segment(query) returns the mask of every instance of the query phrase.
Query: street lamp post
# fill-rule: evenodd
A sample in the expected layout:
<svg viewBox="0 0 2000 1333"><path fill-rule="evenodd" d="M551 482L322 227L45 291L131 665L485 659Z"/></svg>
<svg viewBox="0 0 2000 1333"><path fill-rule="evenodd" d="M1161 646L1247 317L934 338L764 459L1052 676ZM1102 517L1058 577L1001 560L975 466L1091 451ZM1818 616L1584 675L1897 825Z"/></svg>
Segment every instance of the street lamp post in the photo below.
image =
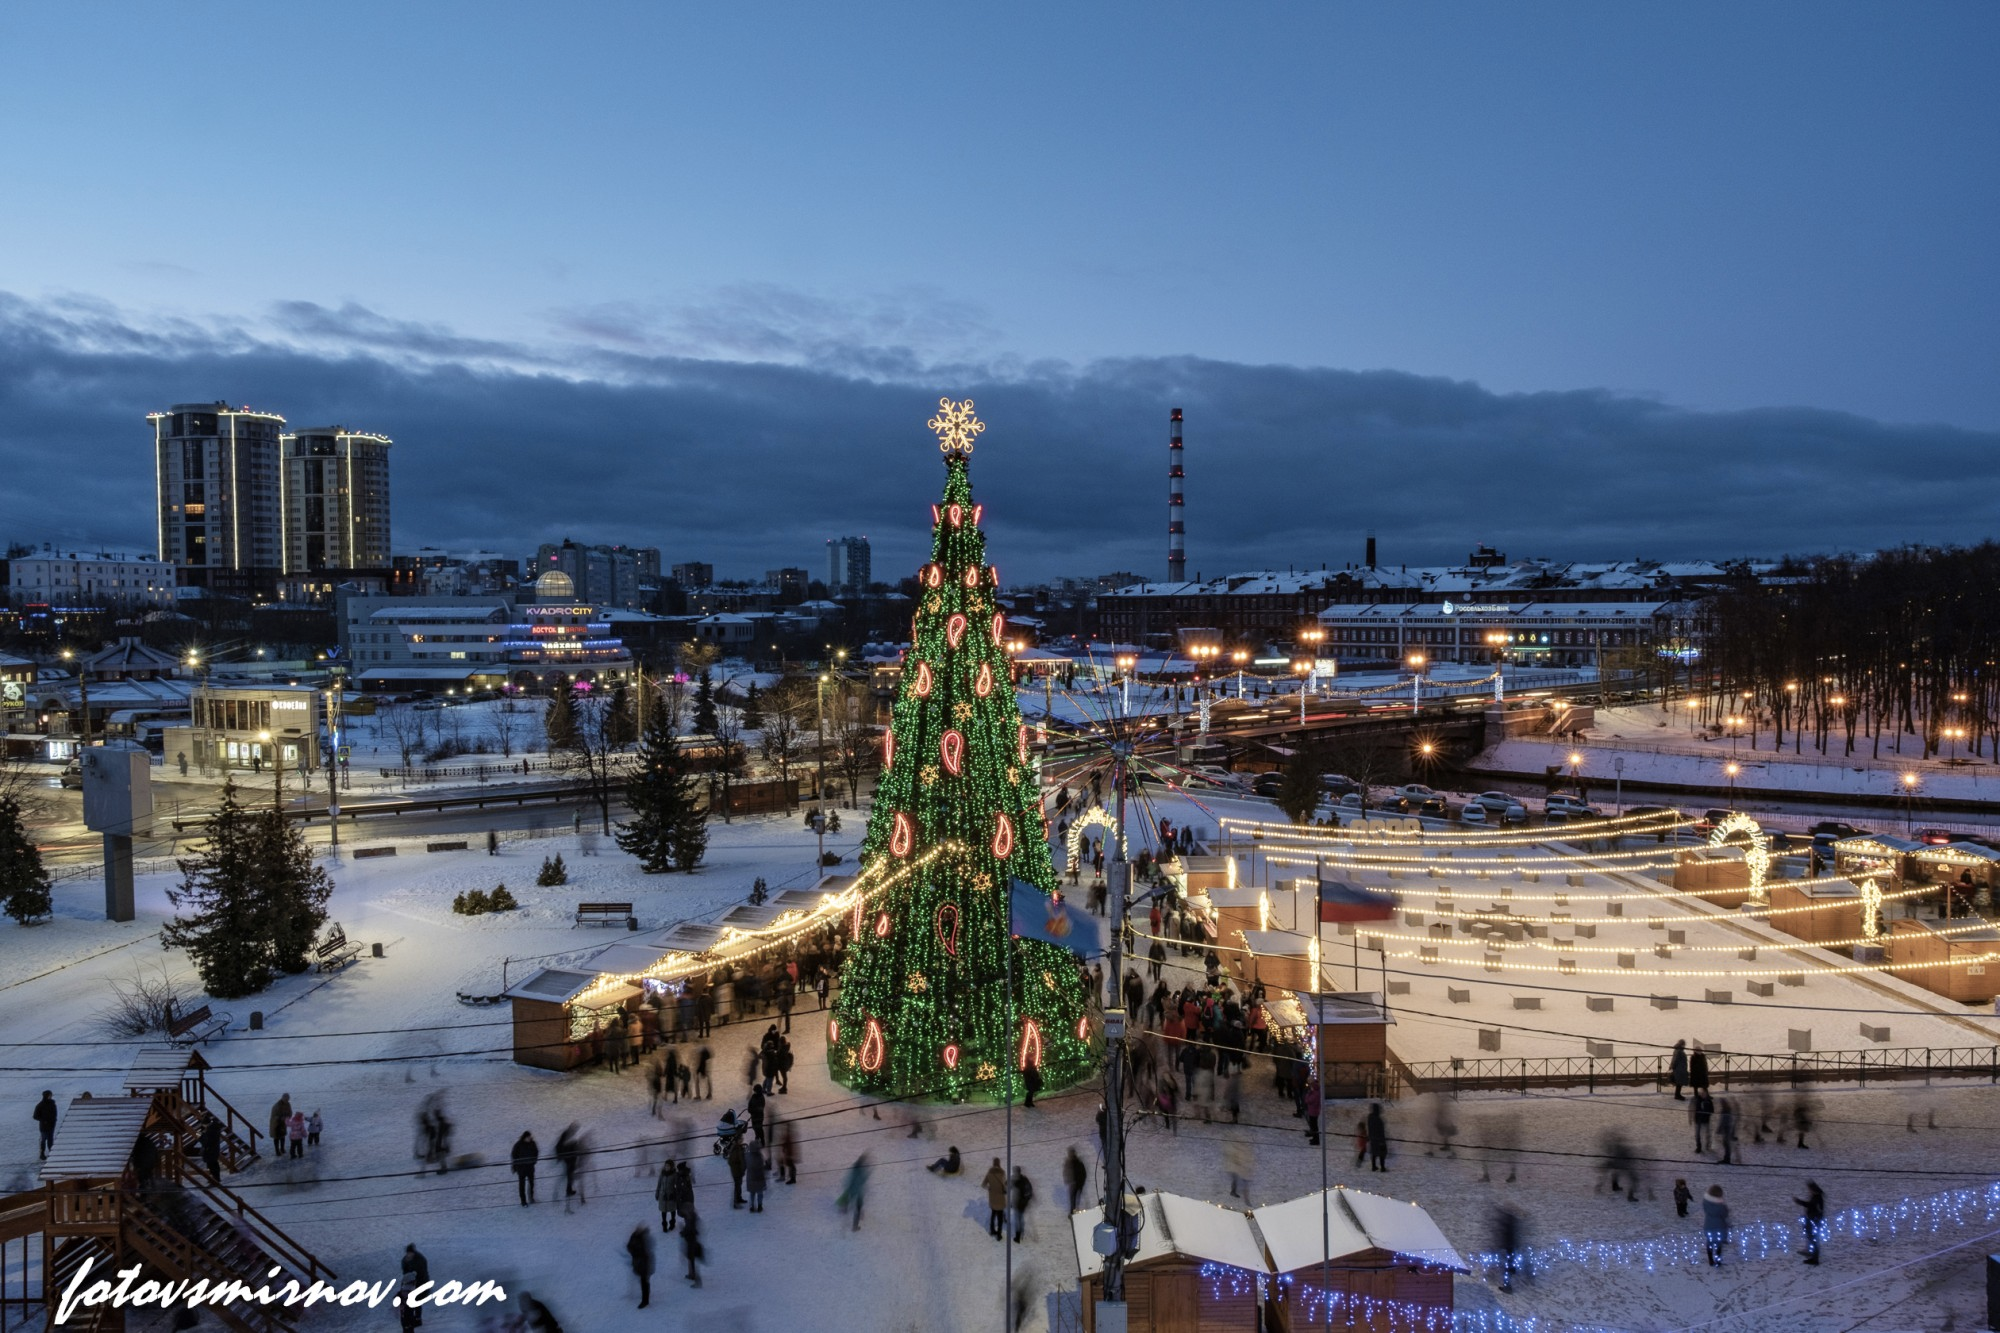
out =
<svg viewBox="0 0 2000 1333"><path fill-rule="evenodd" d="M1310 663L1302 659L1294 662L1294 672L1300 676L1299 703L1299 721L1302 728L1307 724L1307 701L1306 678L1311 668Z"/></svg>
<svg viewBox="0 0 2000 1333"><path fill-rule="evenodd" d="M1485 641L1492 650L1494 675L1494 703L1504 703L1504 646L1507 641L1507 636L1504 632L1495 631L1485 634Z"/></svg>
<svg viewBox="0 0 2000 1333"><path fill-rule="evenodd" d="M1733 811L1736 806L1736 779L1740 771L1740 765L1734 761L1730 761L1725 767L1725 771L1729 779L1729 805Z"/></svg>
<svg viewBox="0 0 2000 1333"><path fill-rule="evenodd" d="M1130 688L1133 672L1136 666L1137 658L1136 654L1120 654L1114 659L1121 674L1121 716L1130 717Z"/></svg>
<svg viewBox="0 0 2000 1333"><path fill-rule="evenodd" d="M283 810L282 779L282 741L269 731L259 732L260 741L269 746L272 760L274 777L274 810L282 816Z"/></svg>
<svg viewBox="0 0 2000 1333"><path fill-rule="evenodd" d="M1249 659L1248 651L1238 649L1232 655L1232 659L1236 666L1237 699L1244 699L1244 668Z"/></svg>
<svg viewBox="0 0 2000 1333"><path fill-rule="evenodd" d="M1906 816L1906 839L1913 838L1913 811L1914 801L1920 782L1920 776L1914 772L1904 772L1900 778L1904 800Z"/></svg>
<svg viewBox="0 0 2000 1333"><path fill-rule="evenodd" d="M1413 672L1412 681L1412 717L1417 716L1420 711L1420 692L1425 660L1423 654L1411 654L1407 660Z"/></svg>

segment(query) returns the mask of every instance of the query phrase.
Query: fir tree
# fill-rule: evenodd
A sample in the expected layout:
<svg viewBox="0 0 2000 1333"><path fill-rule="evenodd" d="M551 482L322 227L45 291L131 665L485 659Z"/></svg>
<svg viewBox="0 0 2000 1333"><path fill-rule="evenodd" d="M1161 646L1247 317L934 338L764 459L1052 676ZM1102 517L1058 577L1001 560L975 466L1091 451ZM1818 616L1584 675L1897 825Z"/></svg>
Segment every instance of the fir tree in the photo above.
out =
<svg viewBox="0 0 2000 1333"><path fill-rule="evenodd" d="M549 754L555 755L572 749L576 744L578 736L572 705L571 692L567 681L558 679L545 713L544 725Z"/></svg>
<svg viewBox="0 0 2000 1333"><path fill-rule="evenodd" d="M632 693L621 683L613 690L606 724L609 742L615 747L622 748L636 742L639 737L636 703Z"/></svg>
<svg viewBox="0 0 2000 1333"><path fill-rule="evenodd" d="M827 1051L832 1076L851 1087L886 1096L956 1098L1020 1093L1019 1068L1035 1063L1051 1091L1078 1082L1095 1068L1096 1036L1087 1018L1086 988L1074 954L1051 944L1012 937L1008 909L1010 883L1017 879L1051 894L1057 883L1040 809L1039 783L1013 693L995 570L986 560L981 509L973 501L968 475L970 403L947 406L935 426L945 436L947 473L942 499L935 509L932 557L919 573L919 601L862 859L861 892Z"/></svg>
<svg viewBox="0 0 2000 1333"><path fill-rule="evenodd" d="M265 896L271 966L285 973L303 972L310 964L310 951L328 915L326 909L333 887L327 872L315 863L301 827L275 810L262 810L253 819L253 845L256 864L254 882Z"/></svg>
<svg viewBox="0 0 2000 1333"><path fill-rule="evenodd" d="M717 717L711 673L704 668L697 687L694 704L694 730L714 735L717 729Z"/></svg>
<svg viewBox="0 0 2000 1333"><path fill-rule="evenodd" d="M747 686L741 712L742 725L745 730L761 731L765 725L763 714L762 700L757 686L754 681Z"/></svg>
<svg viewBox="0 0 2000 1333"><path fill-rule="evenodd" d="M181 886L166 890L170 904L184 912L169 922L161 931L162 946L184 948L193 960L208 995L224 999L243 997L261 989L271 981L269 899L259 888L256 819L240 805L233 780L225 783L221 803L207 823L205 845L199 853L176 862L183 876Z"/></svg>
<svg viewBox="0 0 2000 1333"><path fill-rule="evenodd" d="M1294 824L1308 823L1324 795L1320 780L1324 767L1320 757L1308 748L1300 747L1287 761L1283 769L1280 787L1276 797L1276 804Z"/></svg>
<svg viewBox="0 0 2000 1333"><path fill-rule="evenodd" d="M704 854L706 842L705 811L698 802L698 785L663 713L654 713L641 748L638 770L626 788L626 802L634 818L618 827L615 837L621 849L638 858L647 874L679 869L692 872Z"/></svg>
<svg viewBox="0 0 2000 1333"><path fill-rule="evenodd" d="M50 883L37 846L25 833L20 803L13 797L0 798L0 901L7 915L24 925L53 913Z"/></svg>

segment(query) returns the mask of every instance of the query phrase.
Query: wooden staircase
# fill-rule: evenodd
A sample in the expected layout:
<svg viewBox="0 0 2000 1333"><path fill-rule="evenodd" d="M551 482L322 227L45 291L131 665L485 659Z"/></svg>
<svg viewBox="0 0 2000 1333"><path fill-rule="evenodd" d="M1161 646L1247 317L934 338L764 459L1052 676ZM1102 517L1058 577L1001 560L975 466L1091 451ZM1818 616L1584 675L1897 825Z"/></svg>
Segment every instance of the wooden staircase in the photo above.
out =
<svg viewBox="0 0 2000 1333"><path fill-rule="evenodd" d="M52 1312L80 1268L90 1263L90 1284L138 1263L148 1280L240 1282L248 1288L278 1291L295 1278L303 1291L317 1281L333 1284L333 1271L234 1191L210 1178L200 1165L197 1144L202 1123L210 1112L224 1125L224 1157L232 1170L256 1156L256 1131L211 1090L200 1103L169 1086L153 1093L138 1137L150 1146L155 1167L150 1184L142 1189L129 1166L115 1175L117 1157L97 1156L84 1171L58 1172L42 1188L0 1198L0 1246L22 1246L21 1291L0 1290L0 1332L37 1327L44 1312ZM239 1333L289 1333L303 1311L239 1300L227 1305L201 1305L208 1317ZM125 1333L126 1312L104 1308L75 1312L63 1329ZM7 1322L17 1314L32 1322ZM39 1248L40 1264L29 1262Z"/></svg>

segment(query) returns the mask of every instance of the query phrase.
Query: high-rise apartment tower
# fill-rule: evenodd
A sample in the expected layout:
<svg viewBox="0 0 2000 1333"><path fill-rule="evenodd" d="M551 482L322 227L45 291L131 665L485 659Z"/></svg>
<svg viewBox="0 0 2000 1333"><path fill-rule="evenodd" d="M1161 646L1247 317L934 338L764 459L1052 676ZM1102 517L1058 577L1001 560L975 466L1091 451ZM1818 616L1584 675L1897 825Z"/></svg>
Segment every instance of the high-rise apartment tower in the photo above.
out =
<svg viewBox="0 0 2000 1333"><path fill-rule="evenodd" d="M238 592L253 592L272 583L283 565L283 538L279 491L281 416L221 402L180 405L148 416L155 430L158 557L175 565L182 584Z"/></svg>
<svg viewBox="0 0 2000 1333"><path fill-rule="evenodd" d="M302 573L325 569L385 569L391 564L389 453L392 441L386 436L331 426L286 433L281 436L280 505L283 530L283 573Z"/></svg>

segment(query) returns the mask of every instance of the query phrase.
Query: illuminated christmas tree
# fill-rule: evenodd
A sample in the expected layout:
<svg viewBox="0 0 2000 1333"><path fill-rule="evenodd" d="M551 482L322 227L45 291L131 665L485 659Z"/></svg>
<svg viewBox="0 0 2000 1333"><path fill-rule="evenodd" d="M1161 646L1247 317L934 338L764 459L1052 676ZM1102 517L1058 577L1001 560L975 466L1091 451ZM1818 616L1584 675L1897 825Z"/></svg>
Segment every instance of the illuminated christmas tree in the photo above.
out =
<svg viewBox="0 0 2000 1333"><path fill-rule="evenodd" d="M919 572L919 601L862 858L862 898L850 923L854 932L828 1034L832 1076L853 1088L900 1097L962 1098L1022 1093L1019 1069L1037 1067L1048 1090L1076 1083L1095 1071L1097 1043L1075 954L1052 944L1009 937L1009 882L1019 879L1048 895L1057 889L1026 729L1017 710L997 598L998 572L986 562L982 507L973 502L967 467L980 424L970 402L943 400L930 428L938 433L947 473L942 499L935 507L932 558Z"/></svg>

